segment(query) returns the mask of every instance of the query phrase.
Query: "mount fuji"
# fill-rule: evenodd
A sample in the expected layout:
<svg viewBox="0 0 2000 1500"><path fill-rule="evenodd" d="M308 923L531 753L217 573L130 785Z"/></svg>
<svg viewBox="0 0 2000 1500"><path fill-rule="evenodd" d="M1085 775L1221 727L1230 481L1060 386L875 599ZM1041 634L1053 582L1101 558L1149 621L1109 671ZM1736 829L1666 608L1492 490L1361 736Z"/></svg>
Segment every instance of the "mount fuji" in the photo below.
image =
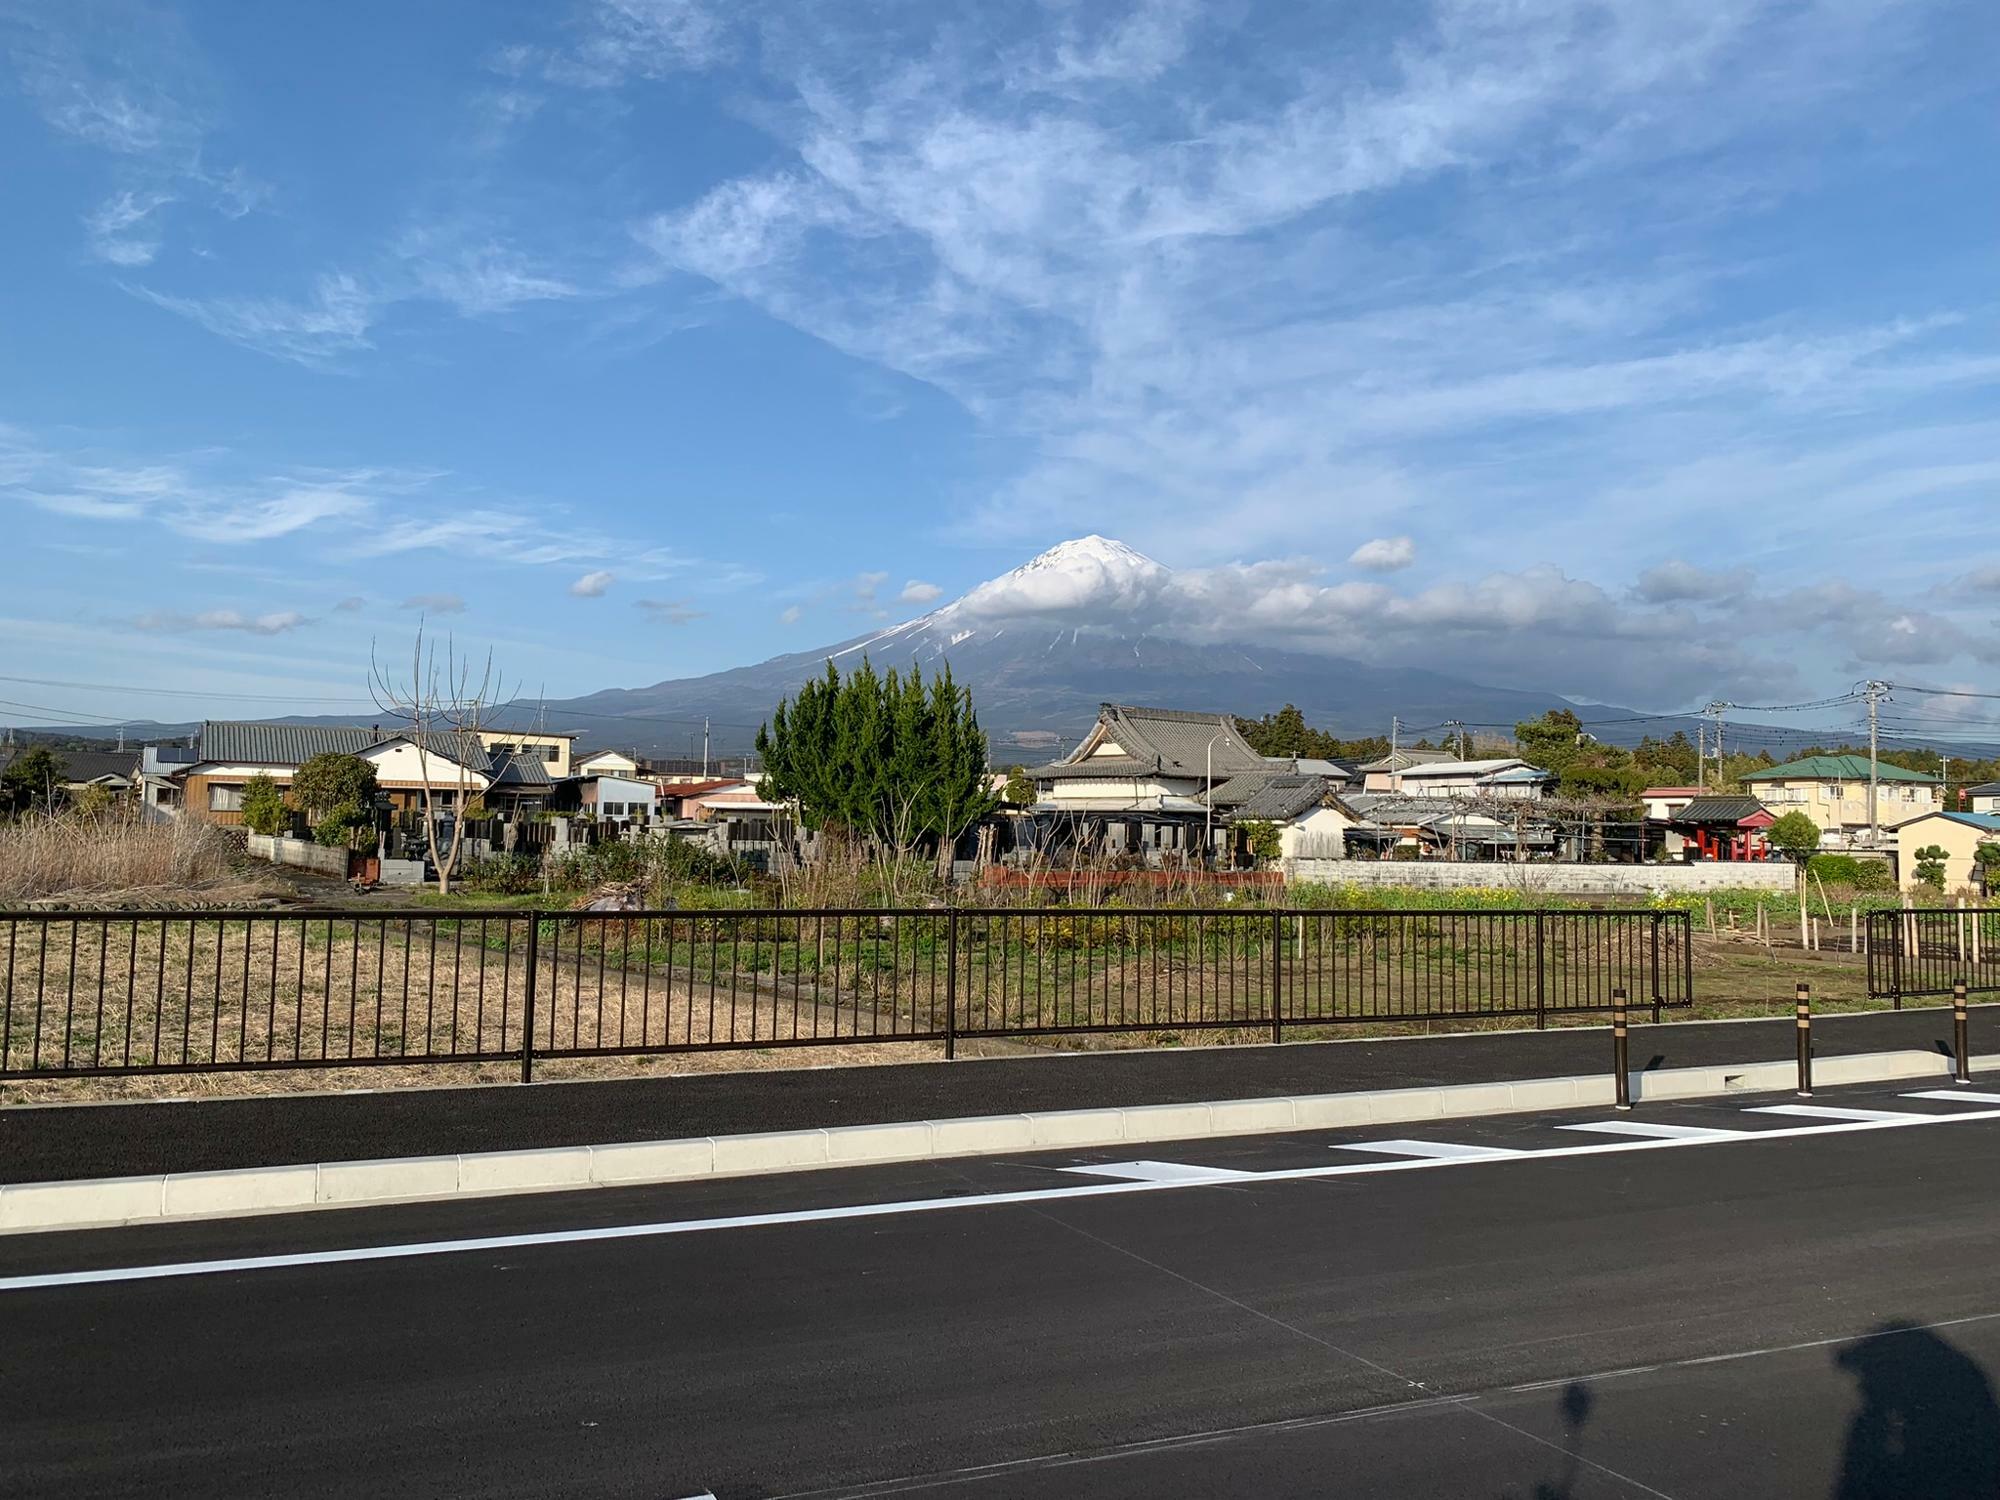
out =
<svg viewBox="0 0 2000 1500"><path fill-rule="evenodd" d="M831 659L844 670L867 658L879 670L921 665L927 674L946 662L969 690L998 762L1051 756L1086 732L1104 701L1261 715L1293 702L1313 725L1348 735L1386 734L1393 714L1414 730L1450 721L1508 725L1569 701L1550 693L1480 685L1422 668L1394 667L1222 638L1235 626L1225 600L1206 596L1200 576L1179 574L1120 542L1093 535L1065 542L918 618L841 642L726 671L547 703L551 724L570 712L586 719L592 742L669 755L687 752L689 728L711 719L717 752L746 749L757 725ZM1570 702L1587 718L1632 716L1632 709Z"/></svg>

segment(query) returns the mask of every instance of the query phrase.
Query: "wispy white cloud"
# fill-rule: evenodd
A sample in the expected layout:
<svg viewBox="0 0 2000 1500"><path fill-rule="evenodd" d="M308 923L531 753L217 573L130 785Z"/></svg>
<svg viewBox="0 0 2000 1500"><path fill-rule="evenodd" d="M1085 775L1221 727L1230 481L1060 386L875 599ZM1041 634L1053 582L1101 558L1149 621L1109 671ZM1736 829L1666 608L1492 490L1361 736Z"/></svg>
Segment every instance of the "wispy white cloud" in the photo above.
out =
<svg viewBox="0 0 2000 1500"><path fill-rule="evenodd" d="M733 39L723 11L704 0L584 0L577 8L578 39L567 48L544 50L518 43L502 49L489 60L496 71L515 78L536 72L555 82L593 88L613 87L635 77L654 78L714 64L729 53Z"/></svg>
<svg viewBox="0 0 2000 1500"><path fill-rule="evenodd" d="M596 598L604 595L615 580L615 575L610 570L596 570L582 575L570 584L569 591L572 595L581 598Z"/></svg>
<svg viewBox="0 0 2000 1500"><path fill-rule="evenodd" d="M151 264L164 245L166 209L186 201L228 218L241 217L270 193L239 164L218 170L206 158L206 143L216 124L215 92L205 63L174 15L150 8L119 8L116 12L82 4L0 15L0 39L21 89L52 131L108 154L119 185L84 219L87 249L97 259L129 270Z"/></svg>
<svg viewBox="0 0 2000 1500"><path fill-rule="evenodd" d="M467 609L466 601L458 594L446 592L414 594L403 600L400 607L405 610L419 611L430 614L453 614L462 613Z"/></svg>
<svg viewBox="0 0 2000 1500"><path fill-rule="evenodd" d="M1388 572L1407 568L1415 562L1416 550L1413 539L1406 535L1371 539L1361 544L1350 554L1348 561L1351 566L1371 571Z"/></svg>
<svg viewBox="0 0 2000 1500"><path fill-rule="evenodd" d="M908 605L920 606L929 604L941 597L943 590L936 584L914 579L908 580L898 596L898 602Z"/></svg>
<svg viewBox="0 0 2000 1500"><path fill-rule="evenodd" d="M310 366L324 365L339 355L370 347L368 334L380 307L379 297L348 273L330 272L315 277L310 295L304 300L264 297L192 298L167 294L139 286L129 289L159 307L193 321L217 335L256 350Z"/></svg>
<svg viewBox="0 0 2000 1500"><path fill-rule="evenodd" d="M251 615L232 609L214 609L192 613L157 611L138 616L132 623L139 629L151 632L235 631L264 636L280 635L310 623L307 617L295 611L269 612Z"/></svg>
<svg viewBox="0 0 2000 1500"><path fill-rule="evenodd" d="M1308 539L1332 553L1424 513L1448 519L1499 512L1533 483L1574 503L1778 427L1853 438L1855 416L1976 391L2000 377L1989 314L1946 307L1844 319L1783 304L1722 314L1746 263L1717 252L1693 184L1752 161L1772 202L1808 173L1828 120L1900 68L1923 21L1895 7L1821 0L1780 8L1673 0L1641 7L1440 2L1378 29L1331 12L1232 31L1240 12L1175 6L1088 7L1058 12L1031 41L995 44L993 29L910 21L892 40L797 9L759 17L766 108L753 111L780 157L640 220L634 233L665 276L696 276L850 354L941 388L1028 456L965 520L974 540L1019 543L1082 519L1131 538L1210 552ZM1447 519L1433 545L1441 555L1480 529Z"/></svg>
<svg viewBox="0 0 2000 1500"><path fill-rule="evenodd" d="M706 617L707 612L693 606L689 601L651 598L645 598L635 601L637 608L653 622L671 626L681 626Z"/></svg>
<svg viewBox="0 0 2000 1500"><path fill-rule="evenodd" d="M140 267L151 263L161 248L161 233L155 218L156 212L174 201L174 195L163 190L140 191L128 189L116 193L85 219L90 247L96 258L123 267Z"/></svg>

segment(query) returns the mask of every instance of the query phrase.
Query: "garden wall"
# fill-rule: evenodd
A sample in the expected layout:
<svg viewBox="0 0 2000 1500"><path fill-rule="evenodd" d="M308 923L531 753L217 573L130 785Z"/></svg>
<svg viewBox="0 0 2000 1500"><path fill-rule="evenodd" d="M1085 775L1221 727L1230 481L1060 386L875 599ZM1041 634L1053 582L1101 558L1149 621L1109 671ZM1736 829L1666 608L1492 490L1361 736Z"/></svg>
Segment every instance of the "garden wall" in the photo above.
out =
<svg viewBox="0 0 2000 1500"><path fill-rule="evenodd" d="M1535 864L1301 859L1286 862L1286 876L1293 881L1376 888L1391 887L1427 889L1498 888L1556 895L1620 895L1639 896L1737 890L1791 892L1797 875L1789 863L1740 863L1716 862L1681 865Z"/></svg>
<svg viewBox="0 0 2000 1500"><path fill-rule="evenodd" d="M310 841L250 833L246 840L248 854L276 864L302 868L344 879L348 872L348 851L343 847L325 847Z"/></svg>

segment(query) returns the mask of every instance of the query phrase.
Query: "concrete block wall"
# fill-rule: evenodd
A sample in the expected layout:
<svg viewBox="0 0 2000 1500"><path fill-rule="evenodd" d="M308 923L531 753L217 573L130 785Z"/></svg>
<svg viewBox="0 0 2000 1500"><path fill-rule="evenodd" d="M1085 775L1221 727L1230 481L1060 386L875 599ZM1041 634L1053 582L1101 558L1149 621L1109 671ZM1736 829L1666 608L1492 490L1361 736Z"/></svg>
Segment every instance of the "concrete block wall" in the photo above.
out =
<svg viewBox="0 0 2000 1500"><path fill-rule="evenodd" d="M276 864L291 866L344 878L347 872L348 851L344 848L328 848L309 841L251 833L245 838L248 853Z"/></svg>
<svg viewBox="0 0 2000 1500"><path fill-rule="evenodd" d="M1476 887L1522 890L1523 894L1644 896L1738 890L1791 892L1796 875L1790 863L1705 863L1682 865L1525 864L1301 859L1286 862L1286 875L1291 881L1378 888L1454 889Z"/></svg>

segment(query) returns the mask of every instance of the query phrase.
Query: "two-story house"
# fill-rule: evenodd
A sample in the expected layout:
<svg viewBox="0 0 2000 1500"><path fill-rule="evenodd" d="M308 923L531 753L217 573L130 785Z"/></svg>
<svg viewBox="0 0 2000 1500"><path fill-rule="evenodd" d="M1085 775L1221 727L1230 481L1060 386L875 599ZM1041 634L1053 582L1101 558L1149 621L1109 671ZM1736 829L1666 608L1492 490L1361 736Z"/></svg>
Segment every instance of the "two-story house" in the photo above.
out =
<svg viewBox="0 0 2000 1500"><path fill-rule="evenodd" d="M1028 771L1037 788L1036 818L1114 854L1182 854L1200 851L1204 834L1219 821L1204 799L1209 791L1239 776L1273 774L1278 768L1246 742L1233 716L1223 714L1105 704L1095 725L1074 752L1062 760Z"/></svg>
<svg viewBox="0 0 2000 1500"><path fill-rule="evenodd" d="M1399 792L1411 797L1462 797L1538 799L1557 778L1554 774L1532 766L1517 757L1470 760L1449 760L1413 765L1398 774Z"/></svg>
<svg viewBox="0 0 2000 1500"><path fill-rule="evenodd" d="M1803 811L1822 831L1823 842L1832 848L1868 843L1871 825L1869 802L1870 771L1868 758L1855 754L1809 756L1777 767L1744 775L1741 781L1778 818L1792 811ZM1940 778L1878 762L1876 775L1877 795L1874 821L1887 843L1887 829L1939 808Z"/></svg>
<svg viewBox="0 0 2000 1500"><path fill-rule="evenodd" d="M507 756L520 761L532 761L541 766L546 777L552 782L563 780L572 774L573 741L578 737L575 733L543 730L481 729L477 732L481 745L493 756Z"/></svg>
<svg viewBox="0 0 2000 1500"><path fill-rule="evenodd" d="M2000 814L2000 782L1990 782L1963 788L1964 810L1977 814Z"/></svg>

